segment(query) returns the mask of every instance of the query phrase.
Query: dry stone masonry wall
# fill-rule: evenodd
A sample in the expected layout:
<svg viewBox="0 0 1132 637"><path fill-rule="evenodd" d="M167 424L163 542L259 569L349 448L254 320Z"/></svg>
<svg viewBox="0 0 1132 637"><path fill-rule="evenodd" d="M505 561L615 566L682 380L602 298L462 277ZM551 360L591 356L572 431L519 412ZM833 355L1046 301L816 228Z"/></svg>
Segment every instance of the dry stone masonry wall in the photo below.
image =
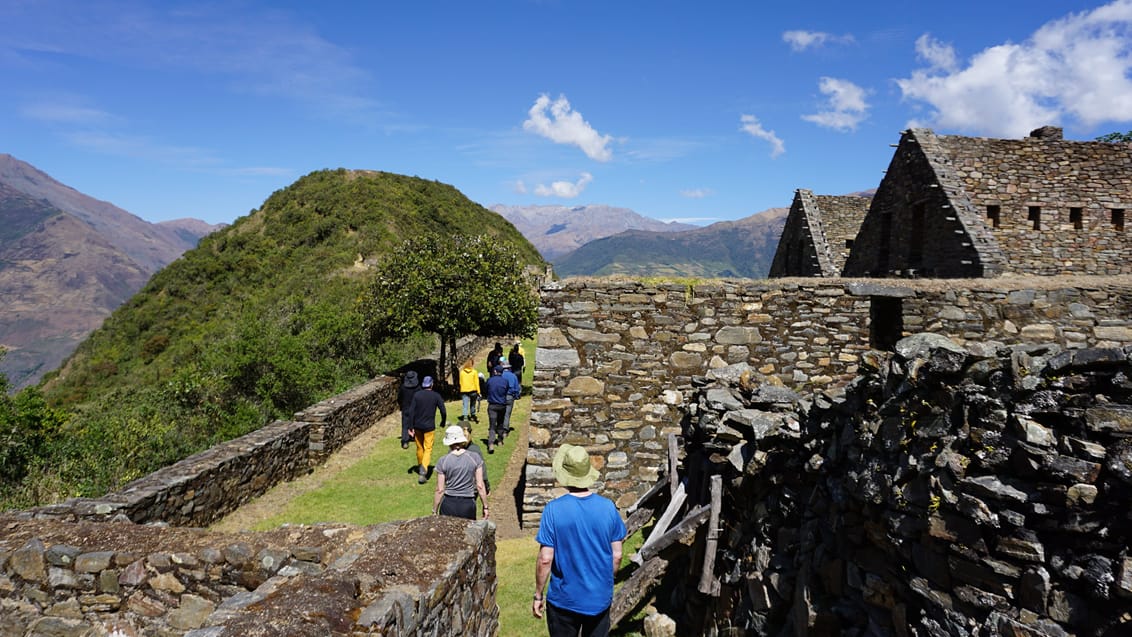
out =
<svg viewBox="0 0 1132 637"><path fill-rule="evenodd" d="M939 335L923 334L900 340L894 353L871 351L863 359L862 375L844 390L801 395L763 384L745 363L715 370L694 382L700 386L685 412L686 470L689 493L702 492L710 475L723 476L725 486L720 544L716 558L717 596L698 593L699 561L668 569L675 582L667 598L684 634L967 636L1119 636L1132 634L1132 347L1069 350L1057 345L961 346Z"/></svg>
<svg viewBox="0 0 1132 637"><path fill-rule="evenodd" d="M221 534L195 529L166 528L128 523L64 523L0 517L0 634L76 637L115 635L187 635L191 637L220 637L362 635L408 636L415 635L496 635L499 611L495 604L494 524L437 516L364 528L339 525L304 526L259 533ZM405 560L401 552L425 538L446 538L441 551L418 550L414 560Z"/></svg>
<svg viewBox="0 0 1132 637"><path fill-rule="evenodd" d="M543 290L523 507L523 525L536 526L543 504L557 494L550 465L553 452L562 442L585 445L601 467L604 491L625 508L653 483L666 460L666 434L678 432L679 407L693 388L693 377L730 364L747 363L761 379L801 392L844 385L859 373L861 355L874 348L887 348L908 333L931 332L947 335L960 343L1050 343L1068 349L1121 346L1132 342L1132 289L1125 280L1084 277L1076 279L978 280L949 282L909 281L898 284L865 280L771 280L691 284L571 279Z"/></svg>

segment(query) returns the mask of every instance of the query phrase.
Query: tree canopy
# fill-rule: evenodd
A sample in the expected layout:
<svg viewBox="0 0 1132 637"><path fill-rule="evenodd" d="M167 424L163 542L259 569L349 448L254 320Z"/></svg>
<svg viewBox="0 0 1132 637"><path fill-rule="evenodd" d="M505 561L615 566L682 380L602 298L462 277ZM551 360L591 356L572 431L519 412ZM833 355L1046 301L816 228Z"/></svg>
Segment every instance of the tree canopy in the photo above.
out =
<svg viewBox="0 0 1132 637"><path fill-rule="evenodd" d="M1132 131L1128 131L1123 133L1119 132L1113 132L1097 137L1096 141L1115 143L1123 143L1132 142Z"/></svg>
<svg viewBox="0 0 1132 637"><path fill-rule="evenodd" d="M375 340L404 336L418 331L433 332L440 336L442 345L454 345L456 338L469 335L534 337L537 327L537 296L533 282L516 250L510 245L482 235L445 237L429 235L408 240L381 260L375 270L365 308L367 328Z"/></svg>

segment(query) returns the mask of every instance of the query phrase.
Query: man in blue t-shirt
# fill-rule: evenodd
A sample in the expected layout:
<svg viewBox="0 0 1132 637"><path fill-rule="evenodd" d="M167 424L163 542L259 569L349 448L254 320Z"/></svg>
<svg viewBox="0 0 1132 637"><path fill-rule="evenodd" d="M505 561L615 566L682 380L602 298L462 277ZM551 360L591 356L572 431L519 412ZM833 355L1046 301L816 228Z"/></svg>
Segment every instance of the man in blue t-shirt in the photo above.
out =
<svg viewBox="0 0 1132 637"><path fill-rule="evenodd" d="M536 540L540 545L535 572L535 590L531 612L537 619L546 614L550 637L606 637L611 629L609 612L613 596L614 576L620 565L622 547L627 531L614 502L589 490L598 477L598 471L593 468L588 452L583 447L565 444L557 450L553 460L553 471L558 482L568 489L568 493L547 503L543 511ZM543 592L549 577L550 586L544 598Z"/></svg>

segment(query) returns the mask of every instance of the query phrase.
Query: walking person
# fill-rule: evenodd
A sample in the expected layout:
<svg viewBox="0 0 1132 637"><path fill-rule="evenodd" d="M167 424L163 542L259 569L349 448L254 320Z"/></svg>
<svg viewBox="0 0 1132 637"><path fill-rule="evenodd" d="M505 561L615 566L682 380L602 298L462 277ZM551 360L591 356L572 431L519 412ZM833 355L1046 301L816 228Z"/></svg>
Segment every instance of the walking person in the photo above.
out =
<svg viewBox="0 0 1132 637"><path fill-rule="evenodd" d="M425 376L421 384L422 390L414 395L409 409L411 426L409 432L415 441L419 475L418 483L423 484L427 481L436 425L436 412L440 413L440 426L444 427L446 420L446 411L443 398L433 387L433 377Z"/></svg>
<svg viewBox="0 0 1132 637"><path fill-rule="evenodd" d="M507 357L513 372L515 374L521 386L522 380L523 369L525 365L525 358L521 351L521 343L515 343L512 348Z"/></svg>
<svg viewBox="0 0 1132 637"><path fill-rule="evenodd" d="M484 519L489 517L486 484L484 478L484 460L481 456L468 450L469 441L464 429L456 424L446 429L443 443L450 448L449 452L438 460L436 466L437 479L433 510L434 514L453 516L476 520L475 501L477 493L481 499Z"/></svg>
<svg viewBox="0 0 1132 637"><path fill-rule="evenodd" d="M476 411L479 394L479 380L478 373L475 369L473 359L469 358L465 362L459 373L459 388L462 399L462 414L461 419L465 421L479 421Z"/></svg>
<svg viewBox="0 0 1132 637"><path fill-rule="evenodd" d="M411 428L411 420L409 414L409 410L413 396L420 390L420 384L417 372L409 369L406 373L399 389L398 398L398 403L400 407L402 416L402 422L401 443L402 449L406 449L414 437L408 432Z"/></svg>
<svg viewBox="0 0 1132 637"><path fill-rule="evenodd" d="M501 375L507 384L507 392L505 400L505 410L503 420L503 436L507 435L511 432L510 419L514 404L521 394L521 386L517 377L512 371L510 364L506 359L501 359L500 366L502 369Z"/></svg>
<svg viewBox="0 0 1132 637"><path fill-rule="evenodd" d="M487 444L489 454L493 454L496 443L502 444L504 432L504 419L507 403L508 383L502 376L502 367L497 365L492 370L492 375L487 381L487 390L486 394L488 405L487 409L489 425Z"/></svg>
<svg viewBox="0 0 1132 637"><path fill-rule="evenodd" d="M501 343L496 342L493 349L488 355L486 360L487 368L489 373L497 366L498 366L503 358L503 348Z"/></svg>
<svg viewBox="0 0 1132 637"><path fill-rule="evenodd" d="M614 502L589 490L599 475L584 447L564 444L556 451L552 465L556 480L567 489L567 493L547 503L543 511L536 539L540 546L535 569L535 588L531 614L541 619L545 613L550 637L607 637L610 629L610 608L613 597L614 576L620 565L623 544L627 531Z"/></svg>

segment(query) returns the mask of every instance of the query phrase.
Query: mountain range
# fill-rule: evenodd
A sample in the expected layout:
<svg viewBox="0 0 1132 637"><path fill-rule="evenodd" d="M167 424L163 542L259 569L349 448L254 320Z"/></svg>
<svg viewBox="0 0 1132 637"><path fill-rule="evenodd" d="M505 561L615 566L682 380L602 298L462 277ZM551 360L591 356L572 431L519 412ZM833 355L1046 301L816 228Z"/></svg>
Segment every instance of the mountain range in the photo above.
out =
<svg viewBox="0 0 1132 637"><path fill-rule="evenodd" d="M29 385L57 366L110 313L139 290L153 273L172 261L218 227L192 218L152 224L105 201L97 200L59 182L42 171L7 154L0 154L0 299L0 346L8 351L0 361L0 372L6 375L14 389Z"/></svg>
<svg viewBox="0 0 1132 637"><path fill-rule="evenodd" d="M672 232L627 231L588 242L577 249L554 260L555 271L560 276L604 276L613 275L721 278L764 278L768 273L789 208L772 208L739 220L718 222L707 226Z"/></svg>
<svg viewBox="0 0 1132 637"><path fill-rule="evenodd" d="M598 204L577 206L543 205L518 206L495 204L488 208L511 222L522 235L535 246L546 260L553 262L591 241L629 230L641 230L657 232L674 232L696 228L696 226L675 222L665 222L643 216L629 209Z"/></svg>

